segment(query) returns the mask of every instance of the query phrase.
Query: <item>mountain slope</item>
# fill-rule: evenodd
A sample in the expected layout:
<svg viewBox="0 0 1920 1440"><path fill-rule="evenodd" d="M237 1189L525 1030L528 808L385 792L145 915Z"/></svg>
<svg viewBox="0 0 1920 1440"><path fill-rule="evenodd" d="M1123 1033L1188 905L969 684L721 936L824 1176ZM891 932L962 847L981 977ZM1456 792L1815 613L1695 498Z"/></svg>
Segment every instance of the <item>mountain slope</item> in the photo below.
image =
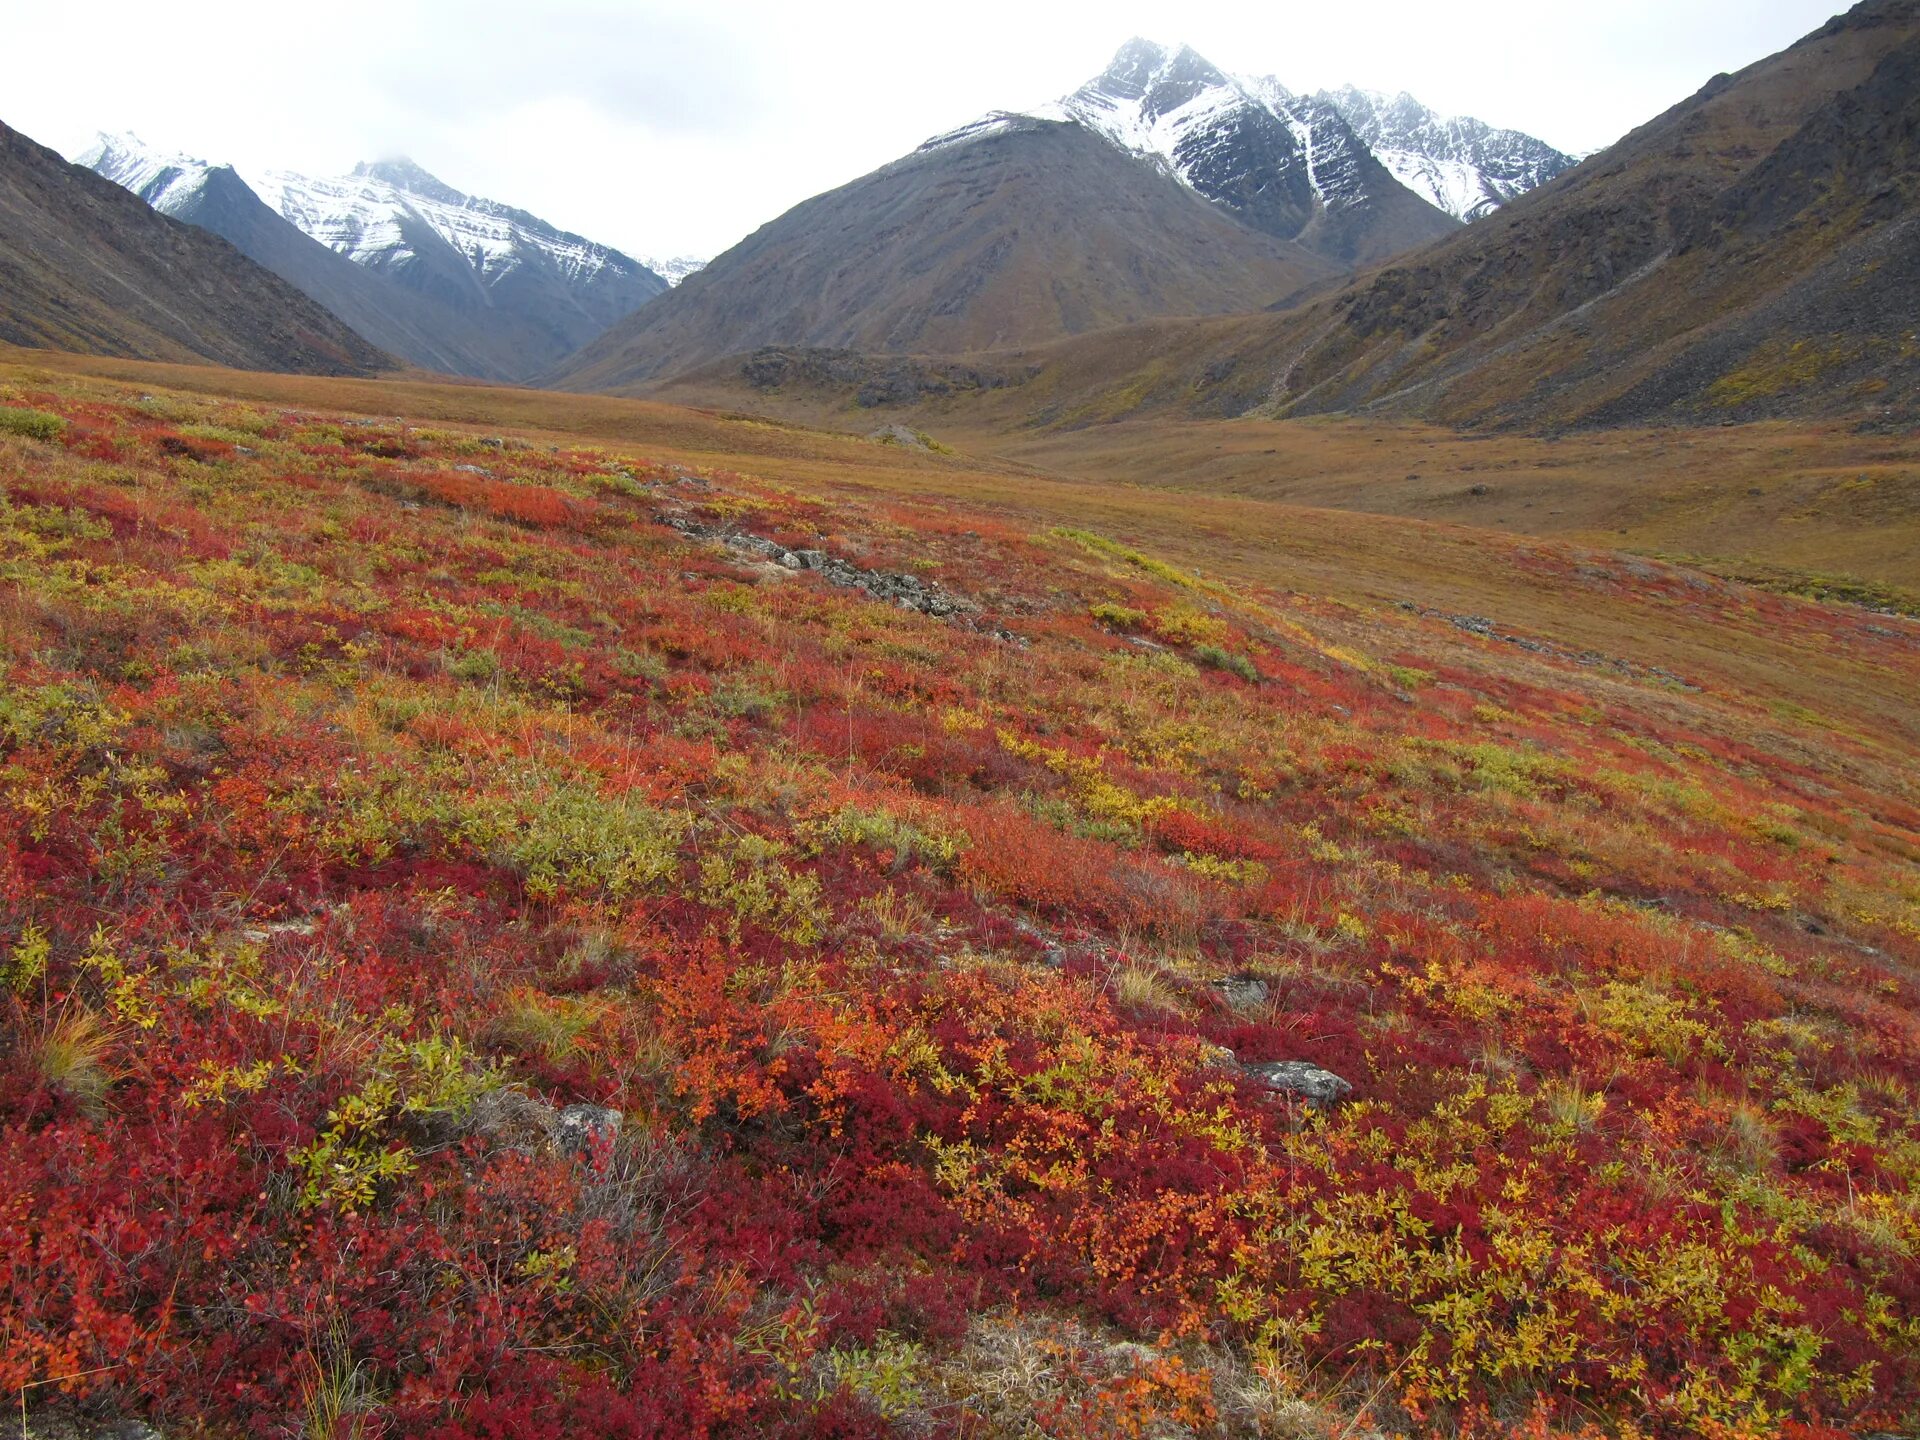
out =
<svg viewBox="0 0 1920 1440"><path fill-rule="evenodd" d="M350 177L317 180L289 172L266 172L257 191L228 167L154 149L132 135L102 136L78 161L121 184L164 213L215 232L394 352L420 366L478 378L524 380L543 370L669 287L669 280L620 252L555 227L528 212L465 195L407 160L362 165Z"/></svg>
<svg viewBox="0 0 1920 1440"><path fill-rule="evenodd" d="M1404 92L1392 97L1348 86L1315 97L1336 109L1370 150L1401 183L1462 221L1476 220L1574 167L1576 159L1522 132L1492 127L1472 117L1442 117Z"/></svg>
<svg viewBox="0 0 1920 1440"><path fill-rule="evenodd" d="M1528 425L1871 414L1891 424L1920 420L1920 274L1916 270L1915 45L1920 43L1920 2L1867 0L1786 51L1708 86L1608 150L1451 237L1285 314L1155 322L975 363L1026 390L1020 423L1076 423L1164 407L1204 415L1370 413L1462 423Z"/></svg>
<svg viewBox="0 0 1920 1440"><path fill-rule="evenodd" d="M665 279L621 252L559 229L523 210L459 192L407 159L359 165L350 177L316 179L278 170L259 177L262 200L303 232L352 261L469 318L496 336L510 377L526 378L556 362L669 288Z"/></svg>
<svg viewBox="0 0 1920 1440"><path fill-rule="evenodd" d="M1912 376L1912 171L1897 181L1920 90L1902 87L1920 20L1914 0L1870 0L1790 49L1733 77L1723 77L1610 150L1447 243L1384 271L1295 324L1271 399L1285 413L1377 406L1449 419L1625 419L1672 413L1751 415L1858 408L1867 396L1852 388L1884 362ZM1814 346L1826 360L1798 351L1801 363L1742 385L1739 375L1796 346ZM1851 286L1856 302L1836 310L1827 305Z"/></svg>
<svg viewBox="0 0 1920 1440"><path fill-rule="evenodd" d="M1027 344L1157 315L1220 312L1264 305L1339 274L1336 264L1293 243L1259 233L1078 124L1001 115L932 142L881 170L793 208L589 346L550 378L571 389L620 389L762 344L840 346L899 352L945 353Z"/></svg>
<svg viewBox="0 0 1920 1440"><path fill-rule="evenodd" d="M325 308L253 262L221 238L158 214L126 190L0 124L0 341L147 359L211 361L240 368L359 374L390 366L392 359Z"/></svg>
<svg viewBox="0 0 1920 1440"><path fill-rule="evenodd" d="M104 136L77 161L127 188L165 215L214 233L327 308L377 344L413 364L446 373L493 379L509 378L509 368L484 324L401 286L313 240L265 204L233 168L152 150L131 136Z"/></svg>
<svg viewBox="0 0 1920 1440"><path fill-rule="evenodd" d="M1453 231L1456 222L1395 178L1334 106L1317 97L1296 96L1274 79L1245 80L1230 76L1188 46L1173 51L1137 37L1122 48L1106 71L1054 106L1043 107L1037 115L1078 121L1123 149L1161 166L1197 192L1231 210L1257 229L1300 243L1347 265L1366 265Z"/></svg>

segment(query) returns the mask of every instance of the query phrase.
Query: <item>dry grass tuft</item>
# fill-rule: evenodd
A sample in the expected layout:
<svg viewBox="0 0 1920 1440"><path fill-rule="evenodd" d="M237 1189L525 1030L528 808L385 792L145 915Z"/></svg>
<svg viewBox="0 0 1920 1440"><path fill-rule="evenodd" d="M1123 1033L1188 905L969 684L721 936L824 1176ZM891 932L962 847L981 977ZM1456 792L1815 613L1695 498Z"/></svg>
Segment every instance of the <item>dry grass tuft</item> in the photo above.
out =
<svg viewBox="0 0 1920 1440"><path fill-rule="evenodd" d="M1553 1128L1572 1133L1588 1133L1598 1125L1608 1105L1604 1094L1588 1090L1577 1077L1546 1082L1539 1090Z"/></svg>
<svg viewBox="0 0 1920 1440"><path fill-rule="evenodd" d="M49 1089L68 1098L90 1113L102 1110L118 1073L107 1060L116 1040L114 1028L95 1011L79 1008L62 1010L29 1046L30 1064Z"/></svg>
<svg viewBox="0 0 1920 1440"><path fill-rule="evenodd" d="M587 1038L602 1017L603 1007L591 1001L567 997L553 997L525 987L511 991L490 1030L499 1042L524 1053L538 1053L556 1065L578 1057L584 1050Z"/></svg>
<svg viewBox="0 0 1920 1440"><path fill-rule="evenodd" d="M302 1440L360 1440L369 1433L368 1414L378 1400L366 1367L350 1355L343 1328L336 1325L317 1346L306 1353L311 1373L301 1380Z"/></svg>
<svg viewBox="0 0 1920 1440"><path fill-rule="evenodd" d="M1111 982L1116 1003L1123 1009L1171 1014L1186 1014L1186 1004L1163 970L1147 964L1131 964L1116 973Z"/></svg>
<svg viewBox="0 0 1920 1440"><path fill-rule="evenodd" d="M874 923L884 938L896 943L927 936L934 928L934 917L925 904L910 894L890 888L863 899L858 908L860 913Z"/></svg>

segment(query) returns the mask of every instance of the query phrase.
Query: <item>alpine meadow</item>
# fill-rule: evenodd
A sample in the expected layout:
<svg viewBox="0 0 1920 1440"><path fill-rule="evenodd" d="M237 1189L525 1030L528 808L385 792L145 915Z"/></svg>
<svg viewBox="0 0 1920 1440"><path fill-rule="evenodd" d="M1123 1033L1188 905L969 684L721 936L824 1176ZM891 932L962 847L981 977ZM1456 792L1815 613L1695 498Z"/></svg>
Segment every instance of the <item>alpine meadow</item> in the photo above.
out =
<svg viewBox="0 0 1920 1440"><path fill-rule="evenodd" d="M32 1440L883 1440L1897 1440L1920 1425L1920 0L1866 0L1588 156L1248 45L1245 59L1088 30L1112 65L1061 100L966 123L778 216L711 260L646 261L400 160L271 170L104 135L74 161L0 126L0 1433Z"/></svg>

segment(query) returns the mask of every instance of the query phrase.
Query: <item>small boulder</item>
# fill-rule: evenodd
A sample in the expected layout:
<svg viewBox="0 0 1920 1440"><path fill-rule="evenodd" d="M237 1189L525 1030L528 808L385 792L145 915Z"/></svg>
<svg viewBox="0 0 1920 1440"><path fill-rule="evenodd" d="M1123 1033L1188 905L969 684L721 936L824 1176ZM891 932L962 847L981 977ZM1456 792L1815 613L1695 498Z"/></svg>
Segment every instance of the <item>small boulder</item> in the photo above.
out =
<svg viewBox="0 0 1920 1440"><path fill-rule="evenodd" d="M1233 976L1212 982L1213 986L1220 994L1228 1006L1236 1010L1252 1010L1266 1004L1272 990L1266 980L1253 976Z"/></svg>
<svg viewBox="0 0 1920 1440"><path fill-rule="evenodd" d="M891 424L877 428L866 437L872 442L925 451L930 448L924 437L910 427L900 424Z"/></svg>
<svg viewBox="0 0 1920 1440"><path fill-rule="evenodd" d="M591 1153L597 1148L612 1145L619 1137L623 1120L623 1113L617 1109L576 1102L562 1109L554 1121L551 1132L553 1143L562 1152L574 1154Z"/></svg>
<svg viewBox="0 0 1920 1440"><path fill-rule="evenodd" d="M465 1118L464 1131L482 1137L495 1147L534 1152L552 1151L572 1155L589 1155L600 1145L610 1145L619 1138L623 1119L621 1110L584 1103L575 1103L559 1109L514 1087L503 1087L481 1096Z"/></svg>
<svg viewBox="0 0 1920 1440"><path fill-rule="evenodd" d="M1245 1070L1276 1094L1288 1095L1303 1100L1317 1108L1330 1108L1351 1094L1354 1086L1337 1074L1305 1061L1290 1060L1244 1065Z"/></svg>

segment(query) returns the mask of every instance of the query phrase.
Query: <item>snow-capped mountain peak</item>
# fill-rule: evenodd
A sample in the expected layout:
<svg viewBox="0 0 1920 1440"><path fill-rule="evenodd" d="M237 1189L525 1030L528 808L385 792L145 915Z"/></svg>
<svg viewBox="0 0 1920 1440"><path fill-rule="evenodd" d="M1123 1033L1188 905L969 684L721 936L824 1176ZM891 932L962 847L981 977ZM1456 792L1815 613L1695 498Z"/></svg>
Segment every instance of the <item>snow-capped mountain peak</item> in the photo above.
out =
<svg viewBox="0 0 1920 1440"><path fill-rule="evenodd" d="M1336 211L1365 203L1370 187L1364 148L1337 112L1310 97L1296 96L1275 78L1234 75L1186 45L1168 46L1137 37L1122 47L1106 70L1066 98L1035 113L1080 122L1127 150L1155 162L1195 190L1238 211L1261 228L1297 233L1313 211Z"/></svg>
<svg viewBox="0 0 1920 1440"><path fill-rule="evenodd" d="M174 213L196 192L214 166L201 159L162 151L148 145L130 131L111 135L101 131L92 145L75 158L75 162L99 173L136 194L161 213Z"/></svg>
<svg viewBox="0 0 1920 1440"><path fill-rule="evenodd" d="M478 283L488 290L528 263L555 270L571 286L591 285L604 275L639 279L646 268L621 252L560 229L523 210L463 193L410 159L399 157L359 165L345 177L317 178L286 171L265 172L258 187L266 202L302 231L358 263L382 269L404 266L437 242L450 248L470 267Z"/></svg>
<svg viewBox="0 0 1920 1440"><path fill-rule="evenodd" d="M660 288L665 280L621 252L560 229L523 210L464 194L404 155L358 165L343 177L315 178L282 169L257 173L253 187L268 206L309 236L357 263L387 270L413 261L437 237L470 267L481 286L489 288L526 263L551 265L570 286L588 286L604 275ZM219 165L152 147L131 134L102 135L75 160L136 193L164 213L179 213Z"/></svg>
<svg viewBox="0 0 1920 1440"><path fill-rule="evenodd" d="M670 287L676 287L690 276L705 268L709 260L699 257L683 255L669 258L646 258L642 261L648 268L665 280Z"/></svg>
<svg viewBox="0 0 1920 1440"><path fill-rule="evenodd" d="M351 173L354 178L371 180L389 185L398 190L451 205L467 204L470 198L439 179L409 157L397 156L391 158L358 164Z"/></svg>
<svg viewBox="0 0 1920 1440"><path fill-rule="evenodd" d="M1081 88L1072 99L1101 100L1117 105L1138 104L1149 116L1177 109L1205 91L1232 86L1232 78L1189 46L1168 47L1137 37L1123 46L1105 72Z"/></svg>
<svg viewBox="0 0 1920 1440"><path fill-rule="evenodd" d="M1077 122L1265 230L1359 261L1444 232L1447 217L1469 221L1568 168L1572 159L1519 132L1498 130L1468 118L1442 119L1408 94L1389 96L1352 89L1308 95L1292 91L1276 77L1236 74L1190 48L1136 37L1121 47L1105 70L1067 97L1024 113L998 112L926 143L925 150L966 142L1036 119Z"/></svg>
<svg viewBox="0 0 1920 1440"><path fill-rule="evenodd" d="M405 156L360 164L348 175L318 178L283 170L255 172L245 180L231 168L154 148L130 135L102 136L76 160L129 189L171 217L213 230L326 304L354 313L360 328L391 334L390 347L418 363L496 378L523 379L538 373L668 288L667 278L617 250L561 229L524 210L465 194ZM348 280L302 253L302 235L368 273ZM397 303L383 306L380 292L389 286Z"/></svg>
<svg viewBox="0 0 1920 1440"><path fill-rule="evenodd" d="M1392 95L1346 86L1318 97L1338 110L1399 181L1463 221L1476 219L1573 167L1577 159L1519 131L1496 128L1470 116L1443 117L1404 91Z"/></svg>

